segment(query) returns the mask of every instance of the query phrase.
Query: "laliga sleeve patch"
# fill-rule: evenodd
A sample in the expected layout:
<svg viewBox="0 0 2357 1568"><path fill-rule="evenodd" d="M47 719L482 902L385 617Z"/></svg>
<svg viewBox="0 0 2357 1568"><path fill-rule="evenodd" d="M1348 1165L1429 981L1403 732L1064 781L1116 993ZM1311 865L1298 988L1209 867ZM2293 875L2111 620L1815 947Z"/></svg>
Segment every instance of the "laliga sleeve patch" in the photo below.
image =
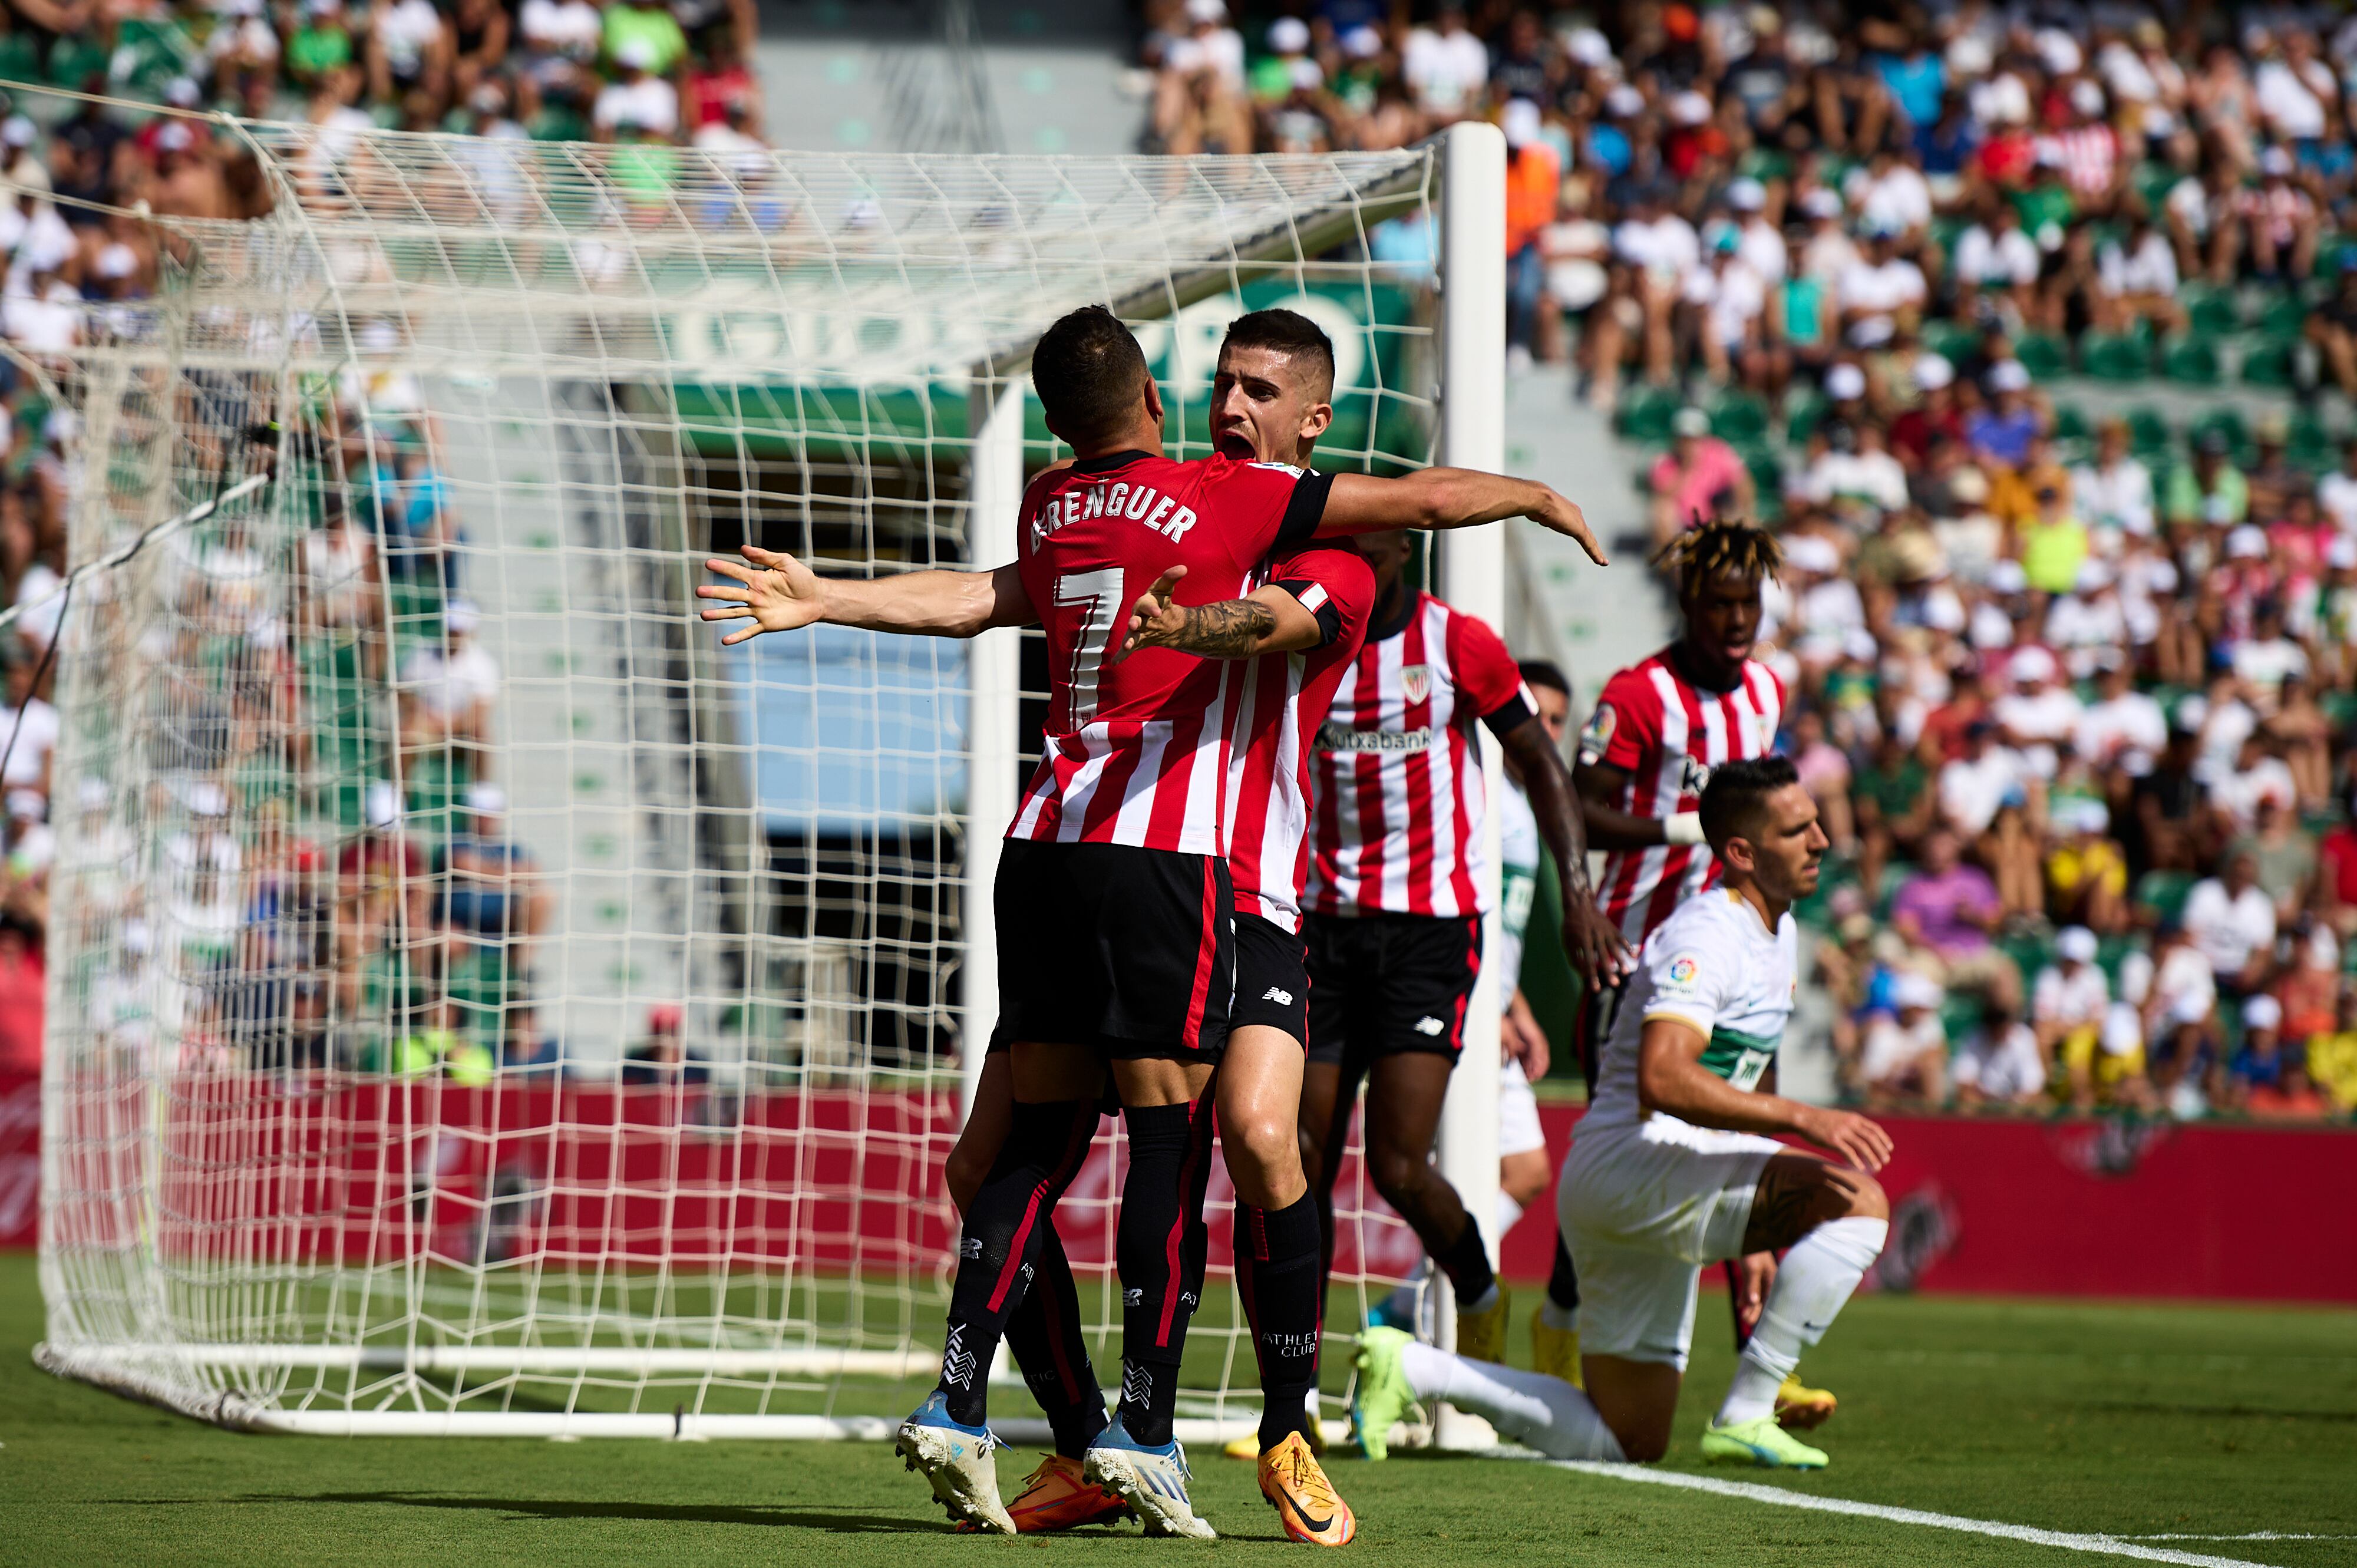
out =
<svg viewBox="0 0 2357 1568"><path fill-rule="evenodd" d="M1684 989L1692 989L1699 974L1699 963L1693 954L1679 954L1672 959L1663 972L1663 982L1665 985Z"/></svg>
<svg viewBox="0 0 2357 1568"><path fill-rule="evenodd" d="M1579 763L1593 767L1599 762L1609 746L1617 727L1617 713L1609 704L1599 703L1589 721L1580 733L1577 753Z"/></svg>

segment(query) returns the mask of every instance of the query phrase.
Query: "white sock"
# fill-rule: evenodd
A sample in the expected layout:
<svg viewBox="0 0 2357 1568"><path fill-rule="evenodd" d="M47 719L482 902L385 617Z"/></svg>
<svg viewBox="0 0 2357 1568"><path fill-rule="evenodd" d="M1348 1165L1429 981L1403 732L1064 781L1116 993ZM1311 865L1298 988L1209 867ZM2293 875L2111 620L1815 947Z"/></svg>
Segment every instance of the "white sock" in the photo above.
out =
<svg viewBox="0 0 2357 1568"><path fill-rule="evenodd" d="M1543 1302L1540 1310L1542 1321L1552 1329L1566 1332L1577 1332L1580 1321L1580 1308L1576 1305L1567 1307L1557 1305L1550 1298Z"/></svg>
<svg viewBox="0 0 2357 1568"><path fill-rule="evenodd" d="M1497 1228L1494 1233L1501 1240L1509 1233L1525 1212L1525 1208L1502 1189L1497 1195Z"/></svg>
<svg viewBox="0 0 2357 1568"><path fill-rule="evenodd" d="M1887 1220L1854 1217L1829 1221L1810 1231L1783 1256L1759 1323L1738 1363L1738 1370L1715 1420L1721 1426L1772 1415L1775 1391L1796 1369L1802 1351L1818 1342L1879 1254L1889 1233Z"/></svg>
<svg viewBox="0 0 2357 1568"><path fill-rule="evenodd" d="M1626 1459L1619 1442L1582 1390L1552 1376L1465 1359L1418 1343L1402 1348L1404 1373L1422 1402L1444 1401L1486 1419L1501 1434L1555 1458L1619 1461Z"/></svg>

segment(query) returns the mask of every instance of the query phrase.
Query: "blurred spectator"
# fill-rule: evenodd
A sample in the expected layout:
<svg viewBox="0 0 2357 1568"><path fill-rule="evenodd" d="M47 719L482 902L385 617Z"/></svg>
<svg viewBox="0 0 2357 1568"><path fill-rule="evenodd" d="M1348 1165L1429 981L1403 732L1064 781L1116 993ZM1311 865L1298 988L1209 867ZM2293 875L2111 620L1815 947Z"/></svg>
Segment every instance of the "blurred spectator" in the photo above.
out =
<svg viewBox="0 0 2357 1568"><path fill-rule="evenodd" d="M2218 990L2233 998L2248 996L2264 987L2272 969L2276 924L2275 903L2257 884L2257 859L2248 847L2237 848L2225 857L2222 875L2197 882L2187 897L2182 918L2193 945L2210 963Z"/></svg>
<svg viewBox="0 0 2357 1568"><path fill-rule="evenodd" d="M2019 979L2009 961L1995 948L1989 938L2002 924L2004 911L1996 886L1984 870L1961 862L1956 833L1942 827L1924 837L1922 868L1900 886L1889 908L1892 929L1910 943L1924 948L1936 961L1943 982L1951 990L1978 990L1995 997L2018 1000Z"/></svg>
<svg viewBox="0 0 2357 1568"><path fill-rule="evenodd" d="M1947 1041L1939 1009L1943 995L1938 983L1920 974L1900 975L1892 989L1890 1010L1873 1013L1866 1026L1858 1073L1860 1092L1868 1103L1882 1106L1913 1104L1935 1107L1945 1101L1948 1069Z"/></svg>

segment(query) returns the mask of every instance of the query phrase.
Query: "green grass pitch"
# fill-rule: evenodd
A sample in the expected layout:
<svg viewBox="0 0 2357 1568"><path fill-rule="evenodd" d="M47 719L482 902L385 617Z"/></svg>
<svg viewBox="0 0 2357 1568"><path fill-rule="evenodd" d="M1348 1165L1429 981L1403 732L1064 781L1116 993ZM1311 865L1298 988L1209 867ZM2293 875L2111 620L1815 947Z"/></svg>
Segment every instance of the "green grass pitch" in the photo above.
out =
<svg viewBox="0 0 2357 1568"><path fill-rule="evenodd" d="M293 1438L233 1435L45 1376L28 1363L41 1318L32 1259L5 1254L0 1271L0 1562L13 1564L416 1563L895 1563L1019 1552L1025 1562L1110 1563L1205 1549L1142 1540L1134 1528L1046 1541L952 1539L923 1487L881 1444ZM2357 1563L2357 1312L1869 1298L1855 1304L1805 1369L1844 1402L1822 1437L1835 1463L1813 1478L1717 1469L1707 1474L1824 1496L2071 1533L2106 1533L2161 1551L2289 1568ZM1478 1563L1809 1564L2118 1563L2123 1557L1587 1477L1526 1461L1427 1455L1331 1466L1362 1520L1357 1552L1426 1567ZM1243 1463L1197 1455L1198 1506L1222 1530L1223 1562L1289 1553ZM1729 1369L1723 1305L1706 1297L1672 1468L1689 1470L1695 1435Z"/></svg>

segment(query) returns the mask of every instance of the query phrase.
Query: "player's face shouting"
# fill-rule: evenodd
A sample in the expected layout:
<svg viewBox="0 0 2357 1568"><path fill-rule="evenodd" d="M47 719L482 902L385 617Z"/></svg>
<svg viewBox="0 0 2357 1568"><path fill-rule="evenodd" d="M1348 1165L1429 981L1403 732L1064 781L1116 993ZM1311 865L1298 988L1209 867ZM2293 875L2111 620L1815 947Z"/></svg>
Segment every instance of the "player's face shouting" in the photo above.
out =
<svg viewBox="0 0 2357 1568"><path fill-rule="evenodd" d="M1332 413L1321 379L1312 380L1291 356L1267 348L1223 347L1212 387L1211 419L1213 441L1222 455L1233 459L1305 464L1316 441L1331 422Z"/></svg>
<svg viewBox="0 0 2357 1568"><path fill-rule="evenodd" d="M1801 784L1793 783L1775 791L1763 802L1760 825L1753 843L1756 880L1769 897L1789 904L1815 891L1829 840L1819 822L1817 805Z"/></svg>
<svg viewBox="0 0 2357 1568"><path fill-rule="evenodd" d="M1762 614L1760 578L1722 572L1703 582L1683 603L1690 643L1708 658L1722 663L1727 671L1737 671L1752 652Z"/></svg>

